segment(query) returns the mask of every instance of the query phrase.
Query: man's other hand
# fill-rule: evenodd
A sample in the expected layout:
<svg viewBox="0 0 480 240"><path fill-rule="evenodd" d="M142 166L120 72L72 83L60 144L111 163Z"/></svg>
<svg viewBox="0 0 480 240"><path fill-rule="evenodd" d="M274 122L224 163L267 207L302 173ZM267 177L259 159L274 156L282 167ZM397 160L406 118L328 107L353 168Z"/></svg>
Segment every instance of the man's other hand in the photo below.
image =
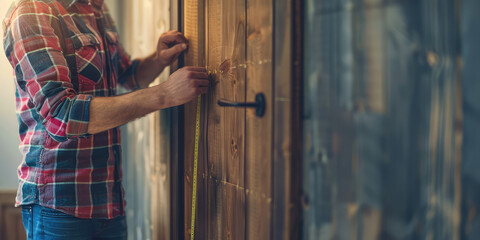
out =
<svg viewBox="0 0 480 240"><path fill-rule="evenodd" d="M165 97L164 101L169 107L181 105L190 101L195 97L199 95L207 92L209 84L208 75L205 68L201 67L185 67L180 69L171 75L168 80L158 86L161 87L161 91L164 91Z"/></svg>
<svg viewBox="0 0 480 240"><path fill-rule="evenodd" d="M182 33L174 30L161 34L157 47L157 58L160 64L164 67L169 65L178 58L181 53L186 50L188 46L188 42Z"/></svg>

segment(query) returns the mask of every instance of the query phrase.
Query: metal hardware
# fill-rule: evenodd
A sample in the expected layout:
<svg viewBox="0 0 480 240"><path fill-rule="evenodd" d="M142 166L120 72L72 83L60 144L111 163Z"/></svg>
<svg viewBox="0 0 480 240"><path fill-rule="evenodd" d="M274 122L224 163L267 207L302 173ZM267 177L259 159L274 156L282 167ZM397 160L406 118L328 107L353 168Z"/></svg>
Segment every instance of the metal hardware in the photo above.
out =
<svg viewBox="0 0 480 240"><path fill-rule="evenodd" d="M255 108L256 110L256 114L258 117L262 117L265 113L266 103L265 97L263 93L258 93L255 98L255 102L234 102L223 99L217 101L218 105L224 107L236 107Z"/></svg>

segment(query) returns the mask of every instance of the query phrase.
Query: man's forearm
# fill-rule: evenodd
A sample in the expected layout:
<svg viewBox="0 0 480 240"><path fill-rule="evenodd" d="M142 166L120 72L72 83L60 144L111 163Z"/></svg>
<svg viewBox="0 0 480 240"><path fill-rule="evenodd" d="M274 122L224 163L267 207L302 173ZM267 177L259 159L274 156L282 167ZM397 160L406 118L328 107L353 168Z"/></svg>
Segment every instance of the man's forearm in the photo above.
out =
<svg viewBox="0 0 480 240"><path fill-rule="evenodd" d="M157 54L155 53L143 59L139 60L139 63L136 72L136 76L135 76L140 87L141 88L147 88L154 79L164 70L165 66L162 65L158 59Z"/></svg>
<svg viewBox="0 0 480 240"><path fill-rule="evenodd" d="M124 95L112 97L96 97L90 102L89 113L90 117L88 127L88 134L94 134L99 133L119 126L158 110L183 104L190 101L199 94L203 94L207 92L209 83L208 76L204 67L186 67L177 71L170 76L168 80L156 86L140 90Z"/></svg>
<svg viewBox="0 0 480 240"><path fill-rule="evenodd" d="M144 89L124 95L112 97L98 97L93 99L90 105L90 119L88 127L88 134L94 134L99 133L122 125L138 118L145 116L145 115L163 108L169 107L163 94L161 94L162 90L160 86Z"/></svg>

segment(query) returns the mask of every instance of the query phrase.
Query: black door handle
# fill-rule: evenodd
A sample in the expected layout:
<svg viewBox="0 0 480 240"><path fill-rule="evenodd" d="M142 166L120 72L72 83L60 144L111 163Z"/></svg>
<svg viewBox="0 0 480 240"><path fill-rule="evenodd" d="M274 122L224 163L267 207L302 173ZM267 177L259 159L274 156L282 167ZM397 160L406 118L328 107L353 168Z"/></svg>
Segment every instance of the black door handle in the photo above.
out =
<svg viewBox="0 0 480 240"><path fill-rule="evenodd" d="M219 106L226 107L236 107L255 108L256 110L256 114L258 117L262 117L265 113L265 109L266 103L265 97L263 93L258 93L255 98L255 102L234 102L222 99L217 102Z"/></svg>

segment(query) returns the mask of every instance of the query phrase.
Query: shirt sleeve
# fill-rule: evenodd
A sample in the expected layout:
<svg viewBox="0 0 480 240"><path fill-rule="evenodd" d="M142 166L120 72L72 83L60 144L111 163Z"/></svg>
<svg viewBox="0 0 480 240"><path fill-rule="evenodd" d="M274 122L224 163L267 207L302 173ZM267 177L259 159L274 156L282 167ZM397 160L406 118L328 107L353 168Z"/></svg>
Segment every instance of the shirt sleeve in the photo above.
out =
<svg viewBox="0 0 480 240"><path fill-rule="evenodd" d="M69 138L88 136L89 110L92 95L77 94L74 89L69 76L69 69L62 51L58 36L54 32L51 22L58 21L57 17L52 14L52 9L45 3L38 1L29 1L18 6L6 22L6 29L4 43L5 53L14 70L19 91L27 92L30 101L42 119L45 129L55 141L65 141Z"/></svg>

